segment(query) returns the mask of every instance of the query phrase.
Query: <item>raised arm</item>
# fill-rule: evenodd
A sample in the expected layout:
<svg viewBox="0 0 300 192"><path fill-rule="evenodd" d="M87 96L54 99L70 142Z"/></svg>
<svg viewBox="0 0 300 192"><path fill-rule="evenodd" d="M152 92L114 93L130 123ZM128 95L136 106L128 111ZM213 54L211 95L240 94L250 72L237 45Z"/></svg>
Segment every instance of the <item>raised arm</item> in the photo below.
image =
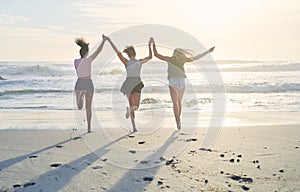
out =
<svg viewBox="0 0 300 192"><path fill-rule="evenodd" d="M128 61L117 48L111 40L112 39L108 38L108 41L111 45L113 49L116 53L123 64L126 66Z"/></svg>
<svg viewBox="0 0 300 192"><path fill-rule="evenodd" d="M186 62L192 62L199 59L203 57L209 53L210 53L215 50L213 49L216 47L213 47L209 49L209 50L197 55L198 56L187 58L186 57Z"/></svg>
<svg viewBox="0 0 300 192"><path fill-rule="evenodd" d="M155 43L153 38L149 39L151 40L153 44L153 48L154 56L161 60L168 62L169 62L170 58L171 57L165 56L164 56L158 53L156 47Z"/></svg>
<svg viewBox="0 0 300 192"><path fill-rule="evenodd" d="M103 34L102 36L102 42L101 43L95 52L90 56L93 61L99 54L102 50L105 42L107 40Z"/></svg>
<svg viewBox="0 0 300 192"><path fill-rule="evenodd" d="M147 62L151 59L152 59L152 55L151 44L153 41L152 42L151 37L148 43L149 52L149 56L146 57L142 59L140 59L141 64L143 64Z"/></svg>

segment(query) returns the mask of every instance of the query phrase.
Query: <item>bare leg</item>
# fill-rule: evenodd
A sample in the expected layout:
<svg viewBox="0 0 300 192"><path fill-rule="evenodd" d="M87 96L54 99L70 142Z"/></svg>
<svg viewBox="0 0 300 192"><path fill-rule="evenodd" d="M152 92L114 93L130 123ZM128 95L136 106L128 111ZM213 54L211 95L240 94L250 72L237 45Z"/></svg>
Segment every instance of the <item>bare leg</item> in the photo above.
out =
<svg viewBox="0 0 300 192"><path fill-rule="evenodd" d="M130 108L128 107L126 107L126 113L125 117L126 119L129 118L130 114Z"/></svg>
<svg viewBox="0 0 300 192"><path fill-rule="evenodd" d="M134 93L127 95L130 107L130 114L133 130L135 132L137 131L135 121L135 110L138 110L140 101L140 95L142 94L138 93Z"/></svg>
<svg viewBox="0 0 300 192"><path fill-rule="evenodd" d="M91 125L92 109L91 110L92 106L93 93L91 94L87 93L85 94L86 102L86 114L88 127L88 131L90 134L91 130Z"/></svg>
<svg viewBox="0 0 300 192"><path fill-rule="evenodd" d="M81 90L75 90L76 96L77 105L78 109L82 109L83 107L83 98L85 94L85 91Z"/></svg>
<svg viewBox="0 0 300 192"><path fill-rule="evenodd" d="M173 110L177 126L178 129L182 128L181 127L180 117L181 115L181 105L182 99L185 89L185 88L180 89L182 90L178 90L177 88L170 86L169 87L170 93L173 105Z"/></svg>
<svg viewBox="0 0 300 192"><path fill-rule="evenodd" d="M183 95L185 91L185 87L184 87L178 91L179 95L178 93L179 97L178 98L179 109L178 113L179 115L179 120L181 116L182 106L182 101Z"/></svg>

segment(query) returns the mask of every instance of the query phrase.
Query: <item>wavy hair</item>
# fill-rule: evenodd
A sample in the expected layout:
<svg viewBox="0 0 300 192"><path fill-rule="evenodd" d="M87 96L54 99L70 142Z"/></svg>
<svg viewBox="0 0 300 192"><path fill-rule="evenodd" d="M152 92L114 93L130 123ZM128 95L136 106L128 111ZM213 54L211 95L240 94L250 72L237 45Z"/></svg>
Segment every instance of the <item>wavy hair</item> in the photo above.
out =
<svg viewBox="0 0 300 192"><path fill-rule="evenodd" d="M184 59L188 57L192 57L193 55L193 51L189 49L176 48L176 50L175 48L172 56L172 57L179 62L183 61Z"/></svg>
<svg viewBox="0 0 300 192"><path fill-rule="evenodd" d="M81 37L76 37L75 39L75 43L79 46L81 47L80 52L79 50L81 57L82 58L88 53L89 49L89 44L86 40L85 38Z"/></svg>

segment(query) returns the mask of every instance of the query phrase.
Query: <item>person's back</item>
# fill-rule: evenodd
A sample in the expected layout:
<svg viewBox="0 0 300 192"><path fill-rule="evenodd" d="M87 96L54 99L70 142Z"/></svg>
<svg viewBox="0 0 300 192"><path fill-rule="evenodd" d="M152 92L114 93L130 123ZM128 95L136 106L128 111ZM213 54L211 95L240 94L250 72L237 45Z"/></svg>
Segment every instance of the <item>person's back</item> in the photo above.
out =
<svg viewBox="0 0 300 192"><path fill-rule="evenodd" d="M184 62L181 62L176 59L177 58L171 57L169 62L168 63L168 79L173 78L186 78L186 76L184 68Z"/></svg>
<svg viewBox="0 0 300 192"><path fill-rule="evenodd" d="M135 123L135 113L134 111L138 110L140 102L141 92L142 88L143 90L144 85L140 77L141 70L142 64L143 64L149 61L152 57L151 45L151 41L150 40L148 44L149 50L149 56L146 57L142 59L137 60L136 58L136 54L135 50L133 46L129 46L124 49L124 51L128 56L129 60L122 55L122 54L113 43L109 38L108 40L112 47L117 54L120 60L124 65L126 69L126 75L127 75L126 79L123 83L120 91L125 95L127 96L129 104L129 107L126 107L126 112L127 110L125 117L127 118L130 116L132 124L133 130L133 132L137 131Z"/></svg>
<svg viewBox="0 0 300 192"><path fill-rule="evenodd" d="M141 68L142 66L140 60L128 60L126 69L127 77L140 77Z"/></svg>
<svg viewBox="0 0 300 192"><path fill-rule="evenodd" d="M85 58L75 59L74 64L74 65L76 69L77 74L79 78L82 77L86 77L91 76L91 70L92 58L90 57Z"/></svg>
<svg viewBox="0 0 300 192"><path fill-rule="evenodd" d="M85 97L86 109L86 116L88 128L88 130L89 134L91 131L91 121L92 111L91 109L93 96L94 94L94 87L93 82L91 78L91 68L92 62L98 55L101 51L107 38L106 36L102 35L102 41L96 51L88 57L87 56L89 52L89 44L83 37L79 38L75 38L75 43L82 48L79 51L81 58L77 59L74 60L74 67L75 67L78 78L75 85L75 91L78 110L83 108L83 100Z"/></svg>

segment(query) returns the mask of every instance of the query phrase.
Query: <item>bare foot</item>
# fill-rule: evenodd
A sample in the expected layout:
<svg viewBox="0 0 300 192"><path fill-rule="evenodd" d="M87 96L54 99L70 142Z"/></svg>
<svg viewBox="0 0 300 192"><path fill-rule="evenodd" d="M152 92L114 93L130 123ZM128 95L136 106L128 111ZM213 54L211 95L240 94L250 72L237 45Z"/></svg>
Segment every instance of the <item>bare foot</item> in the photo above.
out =
<svg viewBox="0 0 300 192"><path fill-rule="evenodd" d="M133 131L133 132L137 132L137 130L134 126Z"/></svg>
<svg viewBox="0 0 300 192"><path fill-rule="evenodd" d="M177 129L180 130L181 128L181 124L180 120L176 122L177 124Z"/></svg>

